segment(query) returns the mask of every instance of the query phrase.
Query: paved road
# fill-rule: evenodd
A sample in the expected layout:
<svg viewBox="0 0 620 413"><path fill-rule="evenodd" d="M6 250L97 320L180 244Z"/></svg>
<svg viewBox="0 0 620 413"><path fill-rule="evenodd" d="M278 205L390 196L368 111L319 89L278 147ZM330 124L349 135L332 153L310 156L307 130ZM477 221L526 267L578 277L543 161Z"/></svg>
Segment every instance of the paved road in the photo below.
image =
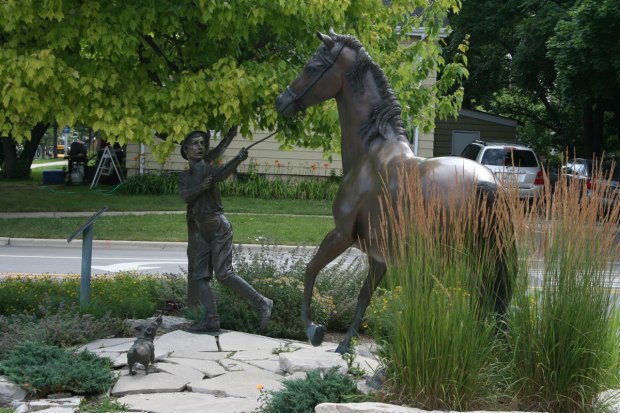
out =
<svg viewBox="0 0 620 413"><path fill-rule="evenodd" d="M131 270L146 274L163 273L182 273L187 271L186 243L133 242L127 241L95 241L93 242L91 274L109 274ZM77 274L81 273L82 251L81 240L76 240L69 244L64 240L44 240L0 238L0 274ZM242 260L248 261L256 257L259 252L263 257L282 267L289 266L300 260L307 262L313 255L315 248L289 247L267 247L244 245L235 247L234 258L237 264ZM352 248L342 259L347 263L351 263L360 257L360 253Z"/></svg>

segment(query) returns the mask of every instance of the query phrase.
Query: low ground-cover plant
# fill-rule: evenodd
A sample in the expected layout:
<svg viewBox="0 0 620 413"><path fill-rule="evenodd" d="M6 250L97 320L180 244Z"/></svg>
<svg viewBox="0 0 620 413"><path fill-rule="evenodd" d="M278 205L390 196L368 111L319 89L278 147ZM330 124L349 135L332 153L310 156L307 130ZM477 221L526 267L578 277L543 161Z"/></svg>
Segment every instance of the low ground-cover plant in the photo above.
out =
<svg viewBox="0 0 620 413"><path fill-rule="evenodd" d="M52 393L68 392L83 395L103 393L111 387L113 380L112 365L109 359L101 358L87 351L75 352L54 346L30 342L24 342L7 355L0 363L0 374L4 375L12 382L20 386L30 395L38 397L44 397Z"/></svg>
<svg viewBox="0 0 620 413"><path fill-rule="evenodd" d="M266 413L313 413L316 406L321 403L339 403L367 401L369 397L361 394L353 380L348 376L340 374L335 367L323 373L319 370L314 370L307 373L306 378L283 381L283 389L271 392L266 392L261 396L262 400L261 412Z"/></svg>
<svg viewBox="0 0 620 413"><path fill-rule="evenodd" d="M129 407L127 405L118 402L106 396L107 397L101 398L95 398L88 400L83 401L80 405L79 410L80 413L106 413L121 412L125 412L129 411Z"/></svg>
<svg viewBox="0 0 620 413"><path fill-rule="evenodd" d="M62 304L51 310L40 305L40 315L20 313L0 316L0 360L16 348L19 344L27 341L64 347L82 344L103 337L122 335L127 333L126 324L123 319L112 317L108 314L98 318L90 314L82 314L75 306L66 306Z"/></svg>

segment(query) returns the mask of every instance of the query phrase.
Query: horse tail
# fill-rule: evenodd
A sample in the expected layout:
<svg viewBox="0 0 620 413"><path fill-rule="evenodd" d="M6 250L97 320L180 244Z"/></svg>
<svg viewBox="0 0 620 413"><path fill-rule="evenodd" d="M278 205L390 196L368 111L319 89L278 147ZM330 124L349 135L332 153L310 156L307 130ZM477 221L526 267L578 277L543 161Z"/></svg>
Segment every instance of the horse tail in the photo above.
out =
<svg viewBox="0 0 620 413"><path fill-rule="evenodd" d="M512 221L507 197L499 192L505 190L493 182L480 182L477 186L477 193L482 203L481 207L486 209L485 213L480 215L483 219L490 220L490 225L486 225L487 230L478 232L481 237L479 245L483 248L491 248L489 253L493 254L491 264L494 268L494 274L489 274L493 279L485 279L485 283L482 287L483 308L491 310L497 315L497 319L500 329L505 328L505 322L508 306L512 297L514 281L517 271L517 251ZM485 228L484 222L480 228ZM490 285L491 290L487 289Z"/></svg>

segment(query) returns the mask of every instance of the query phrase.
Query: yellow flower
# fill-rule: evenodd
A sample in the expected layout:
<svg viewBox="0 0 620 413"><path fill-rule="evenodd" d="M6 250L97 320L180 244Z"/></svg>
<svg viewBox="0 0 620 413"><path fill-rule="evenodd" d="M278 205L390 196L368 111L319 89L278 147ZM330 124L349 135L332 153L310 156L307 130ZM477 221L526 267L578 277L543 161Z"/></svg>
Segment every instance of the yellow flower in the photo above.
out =
<svg viewBox="0 0 620 413"><path fill-rule="evenodd" d="M264 387L262 384L257 384L256 387L257 390L262 391Z"/></svg>

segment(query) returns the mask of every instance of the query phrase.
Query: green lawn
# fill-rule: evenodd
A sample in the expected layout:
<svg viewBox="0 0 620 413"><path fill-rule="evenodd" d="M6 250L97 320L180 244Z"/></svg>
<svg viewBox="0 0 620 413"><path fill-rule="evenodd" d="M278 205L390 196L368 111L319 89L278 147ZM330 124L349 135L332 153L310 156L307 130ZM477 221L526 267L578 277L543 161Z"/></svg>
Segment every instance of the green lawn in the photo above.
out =
<svg viewBox="0 0 620 413"><path fill-rule="evenodd" d="M180 214L153 215L103 216L98 219L94 227L94 239L165 241L186 241L187 233L184 213L186 206L179 196L124 195L114 191L114 186L99 186L92 190L86 185L57 185L43 186L41 171L34 170L31 179L22 181L0 181L0 212L96 212L106 205L109 211L180 211ZM310 245L318 244L333 226L331 215L331 201L314 201L274 200L231 197L222 199L226 214L234 227L234 240L238 243L256 243ZM0 219L0 237L31 238L66 238L86 221L85 217L69 218L28 218Z"/></svg>
<svg viewBox="0 0 620 413"><path fill-rule="evenodd" d="M232 214L226 215L234 229L234 242L282 245L317 245L334 225L332 217L259 214ZM138 240L183 242L187 240L187 231L185 214L149 215L135 216L131 215L117 216L108 216L102 215L93 226L93 235L94 239L119 240ZM28 218L0 219L0 237L28 238L66 238L82 225L88 218L80 217L70 218Z"/></svg>

